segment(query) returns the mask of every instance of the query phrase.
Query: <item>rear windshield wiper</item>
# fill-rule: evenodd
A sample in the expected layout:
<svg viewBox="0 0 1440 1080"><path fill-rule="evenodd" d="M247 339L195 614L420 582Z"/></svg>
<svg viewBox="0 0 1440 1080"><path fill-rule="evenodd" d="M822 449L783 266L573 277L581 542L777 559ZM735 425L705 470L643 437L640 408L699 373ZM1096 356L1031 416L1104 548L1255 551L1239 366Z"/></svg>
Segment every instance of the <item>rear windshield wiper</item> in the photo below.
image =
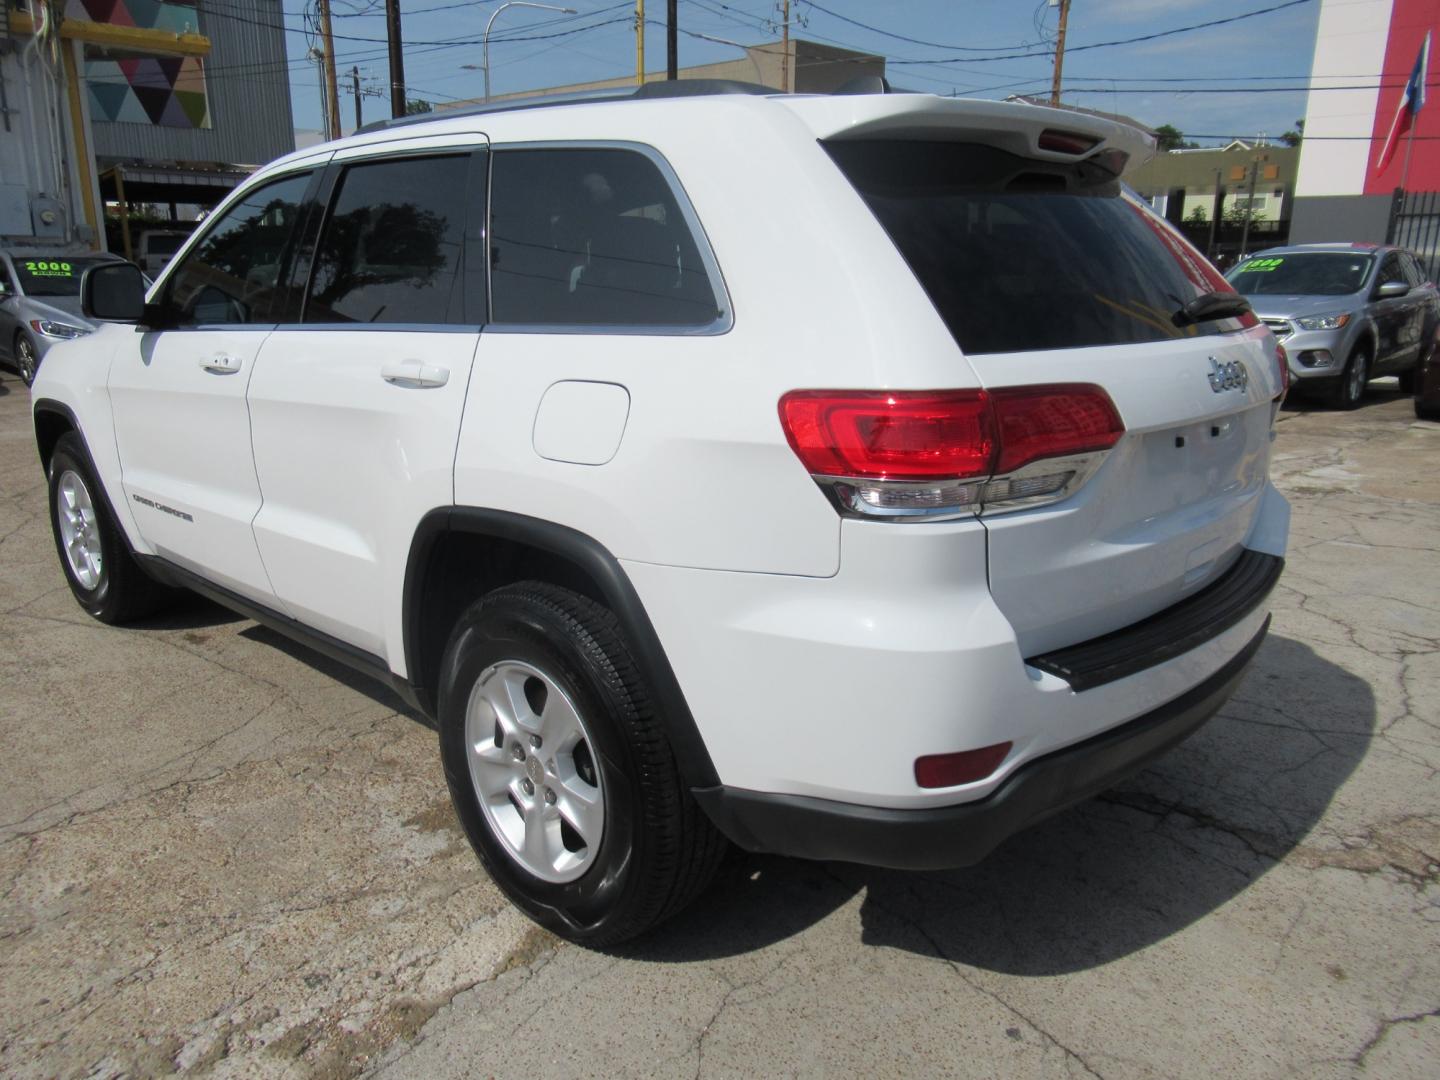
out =
<svg viewBox="0 0 1440 1080"><path fill-rule="evenodd" d="M1185 303L1171 315L1174 326L1181 327L1215 319L1238 317L1252 311L1251 304L1239 293L1214 291L1202 294Z"/></svg>

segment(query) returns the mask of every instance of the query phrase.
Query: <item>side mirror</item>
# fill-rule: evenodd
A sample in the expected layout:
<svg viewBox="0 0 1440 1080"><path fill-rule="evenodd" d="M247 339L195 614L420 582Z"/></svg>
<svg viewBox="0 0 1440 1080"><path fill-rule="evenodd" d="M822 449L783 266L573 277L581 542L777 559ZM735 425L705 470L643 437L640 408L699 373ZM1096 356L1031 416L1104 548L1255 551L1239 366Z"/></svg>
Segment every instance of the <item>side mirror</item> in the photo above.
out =
<svg viewBox="0 0 1440 1080"><path fill-rule="evenodd" d="M1403 281L1392 281L1381 284L1378 288L1376 293L1377 299L1384 299L1401 297L1407 295L1411 289L1410 285Z"/></svg>
<svg viewBox="0 0 1440 1080"><path fill-rule="evenodd" d="M146 291L143 275L139 267L129 261L99 264L85 271L81 283L81 302L84 315L95 320L136 323L141 319L144 312Z"/></svg>

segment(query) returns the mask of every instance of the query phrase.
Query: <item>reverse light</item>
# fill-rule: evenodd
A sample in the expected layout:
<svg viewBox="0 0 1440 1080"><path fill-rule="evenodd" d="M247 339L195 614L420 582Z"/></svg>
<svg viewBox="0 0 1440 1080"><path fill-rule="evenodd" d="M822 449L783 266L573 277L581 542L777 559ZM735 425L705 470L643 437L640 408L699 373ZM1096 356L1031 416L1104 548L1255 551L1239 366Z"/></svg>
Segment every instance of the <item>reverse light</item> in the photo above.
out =
<svg viewBox="0 0 1440 1080"><path fill-rule="evenodd" d="M982 748L960 752L921 756L914 761L914 772L917 784L923 788L949 787L981 780L993 774L1011 750L1013 743L1008 741Z"/></svg>
<svg viewBox="0 0 1440 1080"><path fill-rule="evenodd" d="M892 519L932 519L1016 509L1066 497L1098 466L1100 456L1116 442L1125 429L1111 399L1100 387L1086 384L1057 385L958 391L793 391L779 401L780 420L790 445L814 478L849 515Z"/></svg>
<svg viewBox="0 0 1440 1080"><path fill-rule="evenodd" d="M1294 322L1302 329L1309 331L1333 330L1342 328L1348 324L1351 319L1351 313L1334 313L1330 314L1294 318Z"/></svg>
<svg viewBox="0 0 1440 1080"><path fill-rule="evenodd" d="M30 320L29 325L37 333L48 338L65 340L77 338L91 333L91 328L78 326L53 320L39 319L41 320Z"/></svg>

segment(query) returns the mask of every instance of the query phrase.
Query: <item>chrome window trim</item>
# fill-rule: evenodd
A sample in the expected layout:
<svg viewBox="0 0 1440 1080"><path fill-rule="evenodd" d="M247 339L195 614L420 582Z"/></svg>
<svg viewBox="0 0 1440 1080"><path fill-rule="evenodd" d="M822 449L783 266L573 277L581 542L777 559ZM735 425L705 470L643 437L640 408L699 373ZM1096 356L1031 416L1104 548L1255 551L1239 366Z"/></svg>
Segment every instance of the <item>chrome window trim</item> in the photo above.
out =
<svg viewBox="0 0 1440 1080"><path fill-rule="evenodd" d="M307 323L295 322L274 325L273 330L277 332L315 332L332 331L394 332L466 334L479 334L483 328L481 324L432 323L428 322L416 323L311 322Z"/></svg>
<svg viewBox="0 0 1440 1080"><path fill-rule="evenodd" d="M485 325L485 333L628 336L718 336L728 333L734 326L733 308L729 292L708 235L678 175L661 152L649 144L626 140L539 140L492 142L485 226L487 249L490 235L490 204L493 197L495 156L510 150L619 150L640 153L656 166L671 192L694 241L710 282L718 316L711 323L622 325L616 324L547 323L539 324L498 322L494 317L492 264L486 267L490 322Z"/></svg>

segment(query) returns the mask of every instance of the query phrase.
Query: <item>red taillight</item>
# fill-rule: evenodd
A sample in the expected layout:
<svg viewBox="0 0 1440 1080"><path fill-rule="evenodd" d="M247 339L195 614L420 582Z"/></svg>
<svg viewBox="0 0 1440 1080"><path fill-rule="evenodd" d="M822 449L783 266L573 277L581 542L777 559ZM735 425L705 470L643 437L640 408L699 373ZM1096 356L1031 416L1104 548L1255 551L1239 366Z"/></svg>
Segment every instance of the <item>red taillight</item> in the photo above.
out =
<svg viewBox="0 0 1440 1080"><path fill-rule="evenodd" d="M1037 141L1039 149L1047 151L1078 155L1085 153L1099 144L1102 140L1089 136L1047 128L1039 136Z"/></svg>
<svg viewBox="0 0 1440 1080"><path fill-rule="evenodd" d="M786 394L780 401L780 417L787 439L809 472L818 476L917 481L985 476L991 472L995 441L993 419L987 395L983 391L909 392L857 392L797 391Z"/></svg>
<svg viewBox="0 0 1440 1080"><path fill-rule="evenodd" d="M914 772L917 784L923 788L949 787L981 780L991 775L1007 756L1013 744L1009 741L978 749L952 753L922 756L914 761Z"/></svg>
<svg viewBox="0 0 1440 1080"><path fill-rule="evenodd" d="M1004 388L992 392L999 431L999 453L994 472L1007 475L1035 460L1106 450L1112 447L1124 431L1124 426L1108 394L1097 386L1073 384L1051 386Z"/></svg>
<svg viewBox="0 0 1440 1080"><path fill-rule="evenodd" d="M1081 383L979 391L794 391L781 398L779 412L786 438L811 474L820 477L912 481L965 480L1007 474L1038 460L1110 449L1125 429L1109 395L1100 387Z"/></svg>
<svg viewBox="0 0 1440 1080"><path fill-rule="evenodd" d="M1276 357L1279 369L1280 391L1277 396L1282 403L1288 392L1291 377L1288 365L1288 355L1283 345L1276 343Z"/></svg>

